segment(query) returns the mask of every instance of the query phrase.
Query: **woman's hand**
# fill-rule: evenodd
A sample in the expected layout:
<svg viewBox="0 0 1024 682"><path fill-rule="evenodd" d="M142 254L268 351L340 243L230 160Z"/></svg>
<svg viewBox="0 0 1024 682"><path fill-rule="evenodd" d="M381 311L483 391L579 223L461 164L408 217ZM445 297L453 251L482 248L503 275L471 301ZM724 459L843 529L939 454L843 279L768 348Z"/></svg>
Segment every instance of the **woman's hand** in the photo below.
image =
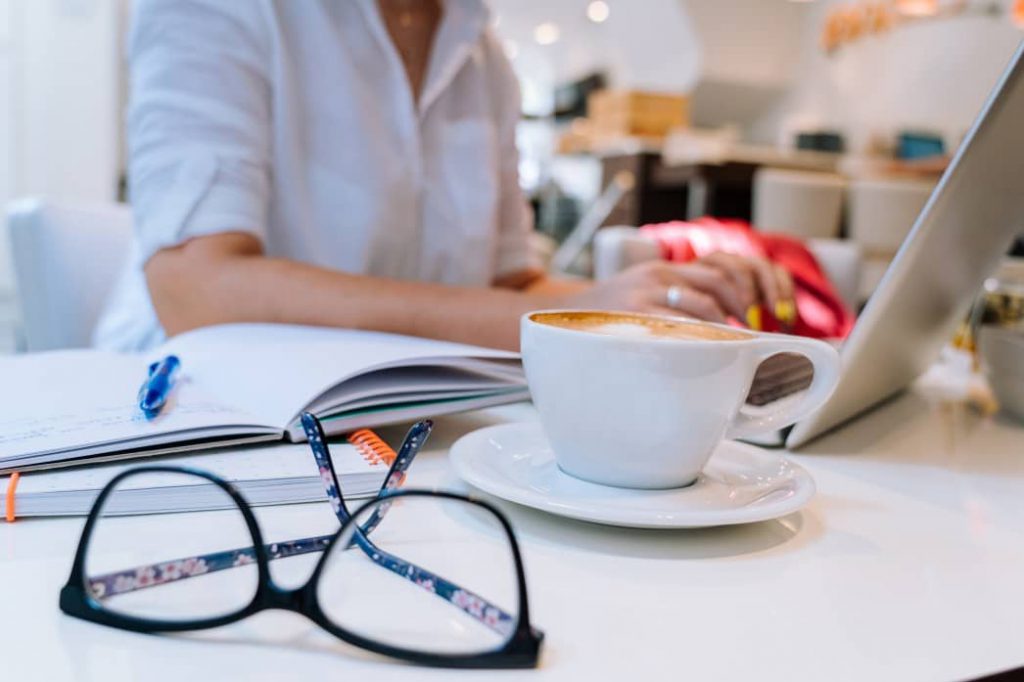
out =
<svg viewBox="0 0 1024 682"><path fill-rule="evenodd" d="M573 307L625 310L663 314L682 314L714 322L725 322L728 316L747 322L751 306L764 304L777 313L792 310L793 283L787 272L767 261L718 253L699 261L686 264L675 264L663 261L651 261L634 266L580 293L567 297L565 303Z"/></svg>
<svg viewBox="0 0 1024 682"><path fill-rule="evenodd" d="M713 267L724 273L737 288L747 311L753 306L766 306L781 323L788 325L796 320L796 311L794 297L794 283L788 271L781 267L761 258L750 258L722 252L716 252L696 262ZM750 322L747 318L748 312L738 318Z"/></svg>

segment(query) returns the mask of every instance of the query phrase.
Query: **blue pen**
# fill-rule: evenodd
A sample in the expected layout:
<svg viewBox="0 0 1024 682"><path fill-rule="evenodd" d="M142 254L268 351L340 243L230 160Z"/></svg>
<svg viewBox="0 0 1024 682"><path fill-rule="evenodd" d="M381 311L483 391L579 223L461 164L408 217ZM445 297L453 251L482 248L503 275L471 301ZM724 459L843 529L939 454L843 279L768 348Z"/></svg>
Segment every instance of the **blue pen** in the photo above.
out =
<svg viewBox="0 0 1024 682"><path fill-rule="evenodd" d="M149 365L149 374L139 390L138 399L140 408L147 420L153 419L158 415L165 404L170 393L174 386L180 366L180 359L174 355L170 355L165 358Z"/></svg>

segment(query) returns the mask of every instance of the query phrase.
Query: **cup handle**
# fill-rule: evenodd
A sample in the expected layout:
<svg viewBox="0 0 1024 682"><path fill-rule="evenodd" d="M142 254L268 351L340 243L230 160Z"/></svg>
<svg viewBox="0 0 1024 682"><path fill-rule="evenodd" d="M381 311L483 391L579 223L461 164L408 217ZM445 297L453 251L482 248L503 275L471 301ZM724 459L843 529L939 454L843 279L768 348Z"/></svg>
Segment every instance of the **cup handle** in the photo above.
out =
<svg viewBox="0 0 1024 682"><path fill-rule="evenodd" d="M796 353L804 356L812 363L814 370L812 381L806 393L799 402L782 406L779 410L755 416L740 410L726 434L726 438L742 438L778 430L798 421L820 407L830 396L838 380L841 366L838 352L828 344L817 340L782 335L760 339L754 357L758 365L769 357L781 353Z"/></svg>

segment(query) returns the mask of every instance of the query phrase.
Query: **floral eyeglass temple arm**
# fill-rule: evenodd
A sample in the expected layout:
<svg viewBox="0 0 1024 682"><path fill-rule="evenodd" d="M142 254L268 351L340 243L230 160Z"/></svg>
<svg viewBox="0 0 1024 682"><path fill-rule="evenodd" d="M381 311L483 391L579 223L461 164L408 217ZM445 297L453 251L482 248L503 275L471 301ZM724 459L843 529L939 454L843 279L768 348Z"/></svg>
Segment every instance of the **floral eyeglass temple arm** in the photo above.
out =
<svg viewBox="0 0 1024 682"><path fill-rule="evenodd" d="M340 523L344 524L351 517L344 500L322 426L319 420L309 412L304 412L300 419L319 472L327 497ZM405 480L407 470L432 431L433 424L429 419L414 424L408 432L401 445L378 494L379 497L399 487ZM362 529L367 533L371 532L381 519L376 512Z"/></svg>
<svg viewBox="0 0 1024 682"><path fill-rule="evenodd" d="M257 555L253 547L247 547L167 561L87 578L89 591L97 599L107 598L145 588L162 585L179 580L255 563ZM322 551L327 547L334 535L330 534L265 545L265 549L269 559L279 559Z"/></svg>
<svg viewBox="0 0 1024 682"><path fill-rule="evenodd" d="M349 546L355 545L375 563L449 602L498 633L507 636L515 629L515 618L478 595L401 558L381 550L369 540L368 536L383 519L389 505L383 504L373 511L372 515L353 536ZM256 562L256 551L249 547L178 559L88 578L88 589L97 600L145 588L163 585L178 580L250 564ZM340 490L321 426L316 418L306 413L302 419L329 500L340 522L345 523L350 517ZM430 433L433 424L427 421L415 424L406 437L377 497L384 497L404 481L406 471ZM271 560L324 551L335 534L329 534L264 545L267 556Z"/></svg>

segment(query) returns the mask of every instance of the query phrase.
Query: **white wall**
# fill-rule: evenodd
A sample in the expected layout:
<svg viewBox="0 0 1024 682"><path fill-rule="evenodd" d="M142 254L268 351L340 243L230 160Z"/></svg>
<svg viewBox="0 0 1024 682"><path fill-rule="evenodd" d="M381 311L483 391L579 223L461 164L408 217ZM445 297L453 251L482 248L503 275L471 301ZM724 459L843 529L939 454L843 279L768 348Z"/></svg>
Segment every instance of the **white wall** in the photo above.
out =
<svg viewBox="0 0 1024 682"><path fill-rule="evenodd" d="M511 46L510 56L523 84L524 109L531 114L546 114L553 108L553 90L557 85L599 70L607 72L615 86L670 91L689 90L696 81L700 66L700 52L691 21L679 0L610 0L611 13L606 23L594 24L585 17L586 0L490 0L498 21L497 31ZM552 45L537 45L533 37L534 27L545 22L553 22L560 30L560 39Z"/></svg>
<svg viewBox="0 0 1024 682"><path fill-rule="evenodd" d="M13 106L11 89L10 38L11 0L0 0L0 205L11 195L13 179L12 166L12 126ZM8 245L5 231L0 227L0 302L11 295L11 280Z"/></svg>
<svg viewBox="0 0 1024 682"><path fill-rule="evenodd" d="M806 5L783 0L607 0L612 12L605 23L594 25L585 17L586 0L491 0L499 21L498 32L514 44L514 65L523 82L525 111L542 115L552 110L554 86L597 70L607 71L614 87L690 92L699 87L697 115L699 119L746 124L760 109L780 98L791 82L799 56ZM560 40L555 45L539 46L533 40L533 29L542 22L554 22L561 30Z"/></svg>
<svg viewBox="0 0 1024 682"><path fill-rule="evenodd" d="M785 86L791 82L801 53L804 19L809 11L808 4L779 0L680 0L688 13L700 46L702 63L700 78L711 81L753 85L758 87Z"/></svg>
<svg viewBox="0 0 1024 682"><path fill-rule="evenodd" d="M39 195L70 201L108 201L115 198L121 157L120 124L120 94L121 0L0 0L0 206L18 196ZM0 291L9 290L11 277L0 246Z"/></svg>
<svg viewBox="0 0 1024 682"><path fill-rule="evenodd" d="M119 4L114 0L8 0L13 2L14 107L15 111L14 189L17 194L43 193L70 200L109 200L115 197L120 149L119 112L120 49Z"/></svg>
<svg viewBox="0 0 1024 682"><path fill-rule="evenodd" d="M872 36L845 47L829 57L817 46L826 11L840 0L818 0L807 15L801 41L802 54L795 77L795 85L784 104L781 117L784 131L801 124L837 127L845 132L854 151L863 149L874 134L886 136L901 128L931 129L944 134L949 145L955 145L972 122L988 94L1024 36L1024 32L1014 27L1009 21L982 16L971 16L923 22L897 28L881 36Z"/></svg>

